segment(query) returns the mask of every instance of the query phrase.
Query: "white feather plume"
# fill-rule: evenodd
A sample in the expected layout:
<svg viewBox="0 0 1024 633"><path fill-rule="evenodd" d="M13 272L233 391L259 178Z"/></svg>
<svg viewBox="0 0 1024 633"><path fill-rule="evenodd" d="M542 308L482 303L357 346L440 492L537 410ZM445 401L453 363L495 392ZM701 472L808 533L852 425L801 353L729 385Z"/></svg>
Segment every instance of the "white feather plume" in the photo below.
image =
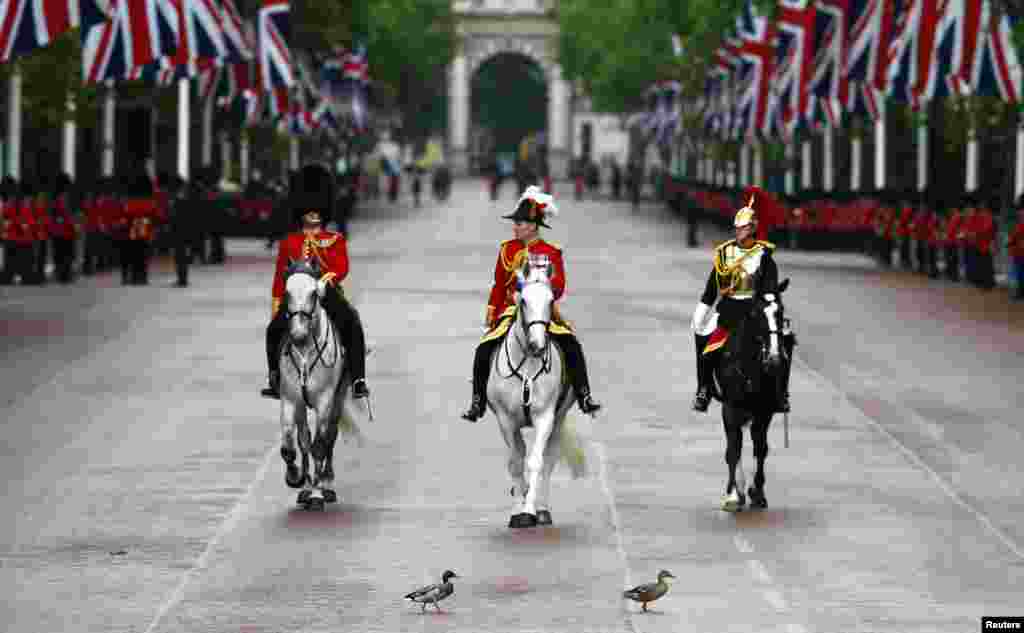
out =
<svg viewBox="0 0 1024 633"><path fill-rule="evenodd" d="M535 185L531 185L525 190L517 203L516 208L525 200L531 199L543 206L543 210L546 215L554 216L558 216L558 209L554 202L553 196L545 193Z"/></svg>

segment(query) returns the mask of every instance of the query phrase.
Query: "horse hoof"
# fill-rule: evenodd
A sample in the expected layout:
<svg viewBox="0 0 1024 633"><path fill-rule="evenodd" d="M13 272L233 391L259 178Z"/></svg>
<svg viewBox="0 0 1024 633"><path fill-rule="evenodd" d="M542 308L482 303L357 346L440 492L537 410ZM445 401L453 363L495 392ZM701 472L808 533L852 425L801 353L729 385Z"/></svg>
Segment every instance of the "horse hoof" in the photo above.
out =
<svg viewBox="0 0 1024 633"><path fill-rule="evenodd" d="M746 502L745 495L733 493L728 495L723 495L721 502L721 510L732 513L738 512L742 510Z"/></svg>
<svg viewBox="0 0 1024 633"><path fill-rule="evenodd" d="M293 463L289 463L286 468L285 479L286 485L291 488L301 488L304 484L304 479L298 467Z"/></svg>
<svg viewBox="0 0 1024 633"><path fill-rule="evenodd" d="M547 510L539 510L537 513L537 525L552 525L552 518L550 512Z"/></svg>
<svg viewBox="0 0 1024 633"><path fill-rule="evenodd" d="M535 527L538 523L538 517L528 513L519 513L514 515L510 518L509 525L510 528L530 528Z"/></svg>
<svg viewBox="0 0 1024 633"><path fill-rule="evenodd" d="M763 509L767 507L767 502L763 491L752 487L748 489L748 495L750 498L750 505L752 509Z"/></svg>
<svg viewBox="0 0 1024 633"><path fill-rule="evenodd" d="M322 491L324 503L337 503L337 495L335 491L329 489L325 489Z"/></svg>
<svg viewBox="0 0 1024 633"><path fill-rule="evenodd" d="M311 490L302 490L297 497L297 504L305 506L309 504L311 500Z"/></svg>

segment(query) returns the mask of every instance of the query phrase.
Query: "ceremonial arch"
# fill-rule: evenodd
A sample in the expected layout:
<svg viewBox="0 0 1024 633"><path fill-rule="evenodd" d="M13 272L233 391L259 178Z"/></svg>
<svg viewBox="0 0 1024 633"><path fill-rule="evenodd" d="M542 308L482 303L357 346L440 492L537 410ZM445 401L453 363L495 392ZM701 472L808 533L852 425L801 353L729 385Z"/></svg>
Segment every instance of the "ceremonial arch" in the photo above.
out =
<svg viewBox="0 0 1024 633"><path fill-rule="evenodd" d="M557 16L557 3L552 0L454 0L453 5L457 23L456 53L448 71L448 141L450 161L456 173L467 174L470 168L472 113L471 107L473 78L484 65L499 57L512 55L528 59L542 70L546 86L547 102L546 141L551 175L556 178L567 177L571 146L571 87L563 78L557 58L559 31Z"/></svg>

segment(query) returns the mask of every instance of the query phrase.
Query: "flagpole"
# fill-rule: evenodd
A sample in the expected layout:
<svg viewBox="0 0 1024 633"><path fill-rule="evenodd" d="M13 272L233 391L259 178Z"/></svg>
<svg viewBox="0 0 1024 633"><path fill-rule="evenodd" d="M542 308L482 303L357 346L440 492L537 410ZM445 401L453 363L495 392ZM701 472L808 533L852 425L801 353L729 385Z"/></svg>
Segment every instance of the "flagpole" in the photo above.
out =
<svg viewBox="0 0 1024 633"><path fill-rule="evenodd" d="M297 135L290 135L289 152L289 168L292 170L298 170L300 161L300 152L299 139Z"/></svg>
<svg viewBox="0 0 1024 633"><path fill-rule="evenodd" d="M63 127L63 133L62 170L74 181L76 173L76 105L72 94L70 90L67 96L65 116Z"/></svg>
<svg viewBox="0 0 1024 633"><path fill-rule="evenodd" d="M243 187L247 186L249 179L249 129L243 129L240 134L239 149L240 183Z"/></svg>
<svg viewBox="0 0 1024 633"><path fill-rule="evenodd" d="M208 167L212 165L213 135L214 99L212 94L202 99L203 111L202 145L201 152L201 163L203 167ZM223 172L223 177L227 178L227 173Z"/></svg>
<svg viewBox="0 0 1024 633"><path fill-rule="evenodd" d="M883 109L874 125L875 142L874 140L875 158L874 165L875 169L874 182L876 190L884 189L886 185L886 131L885 110Z"/></svg>
<svg viewBox="0 0 1024 633"><path fill-rule="evenodd" d="M795 175L794 170L795 148L793 142L796 139L792 139L784 145L785 166L784 181L784 188L787 195L793 195L795 190Z"/></svg>
<svg viewBox="0 0 1024 633"><path fill-rule="evenodd" d="M973 123L968 128L967 132L966 161L966 191L973 191L977 189L978 181L978 146L977 131Z"/></svg>
<svg viewBox="0 0 1024 633"><path fill-rule="evenodd" d="M928 145L928 127L923 121L918 123L916 132L917 138L917 189L922 192L927 185L927 173Z"/></svg>
<svg viewBox="0 0 1024 633"><path fill-rule="evenodd" d="M851 157L850 188L851 191L859 191L861 188L862 149L862 139L859 135L851 136Z"/></svg>
<svg viewBox="0 0 1024 633"><path fill-rule="evenodd" d="M190 135L190 84L188 79L183 78L178 80L178 157L177 164L178 174L183 180L188 181L190 177L189 171Z"/></svg>
<svg viewBox="0 0 1024 633"><path fill-rule="evenodd" d="M7 144L8 156L7 165L8 175L15 179L20 181L22 126L22 76L19 63L14 63L8 84L8 135Z"/></svg>
<svg viewBox="0 0 1024 633"><path fill-rule="evenodd" d="M801 177L801 188L806 191L812 189L811 176L811 161L812 151L810 139L806 139L802 142Z"/></svg>
<svg viewBox="0 0 1024 633"><path fill-rule="evenodd" d="M220 143L221 147L220 151L221 167L221 173L223 174L223 178L229 179L229 175L231 163L231 148L229 134L226 130L220 133Z"/></svg>
<svg viewBox="0 0 1024 633"><path fill-rule="evenodd" d="M763 168L763 142L759 142L754 146L753 163L753 184L761 187L765 187Z"/></svg>
<svg viewBox="0 0 1024 633"><path fill-rule="evenodd" d="M823 156L824 169L823 178L823 189L828 192L833 191L835 174L834 165L834 129L831 123L825 126L823 142Z"/></svg>
<svg viewBox="0 0 1024 633"><path fill-rule="evenodd" d="M114 83L108 79L105 90L103 111L102 148L102 173L104 177L112 177L114 172L115 150L115 90Z"/></svg>
<svg viewBox="0 0 1024 633"><path fill-rule="evenodd" d="M750 184L749 161L750 146L745 142L741 145L739 158L740 162L740 186L745 187Z"/></svg>
<svg viewBox="0 0 1024 633"><path fill-rule="evenodd" d="M1015 171L1015 182L1014 195L1015 201L1024 191L1024 115L1018 111L1018 119L1016 131L1016 148Z"/></svg>

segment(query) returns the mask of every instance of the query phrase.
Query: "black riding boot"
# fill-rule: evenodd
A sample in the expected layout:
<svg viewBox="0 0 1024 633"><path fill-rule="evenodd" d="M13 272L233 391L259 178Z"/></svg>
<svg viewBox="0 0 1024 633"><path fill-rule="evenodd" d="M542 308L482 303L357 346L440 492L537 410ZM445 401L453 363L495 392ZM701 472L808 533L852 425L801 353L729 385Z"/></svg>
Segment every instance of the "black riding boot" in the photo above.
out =
<svg viewBox="0 0 1024 633"><path fill-rule="evenodd" d="M710 337L708 336L695 335L698 389L694 398L692 407L694 411L702 412L706 412L710 404L712 397L712 374L713 368L709 355L704 354L703 351Z"/></svg>
<svg viewBox="0 0 1024 633"><path fill-rule="evenodd" d="M486 414L487 406L486 389L489 376L491 358L493 349L498 339L480 343L477 347L474 355L473 370L473 390L472 401L469 409L460 416L464 419L471 422L476 422Z"/></svg>
<svg viewBox="0 0 1024 633"><path fill-rule="evenodd" d="M261 391L262 396L280 400L279 386L280 382L279 361L279 353L281 340L287 327L287 321L283 310L279 310L268 326L266 332L266 351L268 366L268 387Z"/></svg>
<svg viewBox="0 0 1024 633"><path fill-rule="evenodd" d="M352 380L353 398L366 398L370 394L365 379L365 363L366 353L364 333L360 318L352 305L337 292L330 289L323 305L332 319L339 325L340 333L347 354L346 359L347 368Z"/></svg>
<svg viewBox="0 0 1024 633"><path fill-rule="evenodd" d="M569 368L574 391L576 392L578 405L581 411L586 414L594 414L603 406L593 401L590 391L588 374L584 355L578 339L572 335L560 335L558 339L566 358L566 362Z"/></svg>
<svg viewBox="0 0 1024 633"><path fill-rule="evenodd" d="M788 387L790 378L793 354L793 350L796 345L796 338L793 333L783 334L783 345L785 353L779 387L779 406L778 408L780 413L790 413L789 391Z"/></svg>

